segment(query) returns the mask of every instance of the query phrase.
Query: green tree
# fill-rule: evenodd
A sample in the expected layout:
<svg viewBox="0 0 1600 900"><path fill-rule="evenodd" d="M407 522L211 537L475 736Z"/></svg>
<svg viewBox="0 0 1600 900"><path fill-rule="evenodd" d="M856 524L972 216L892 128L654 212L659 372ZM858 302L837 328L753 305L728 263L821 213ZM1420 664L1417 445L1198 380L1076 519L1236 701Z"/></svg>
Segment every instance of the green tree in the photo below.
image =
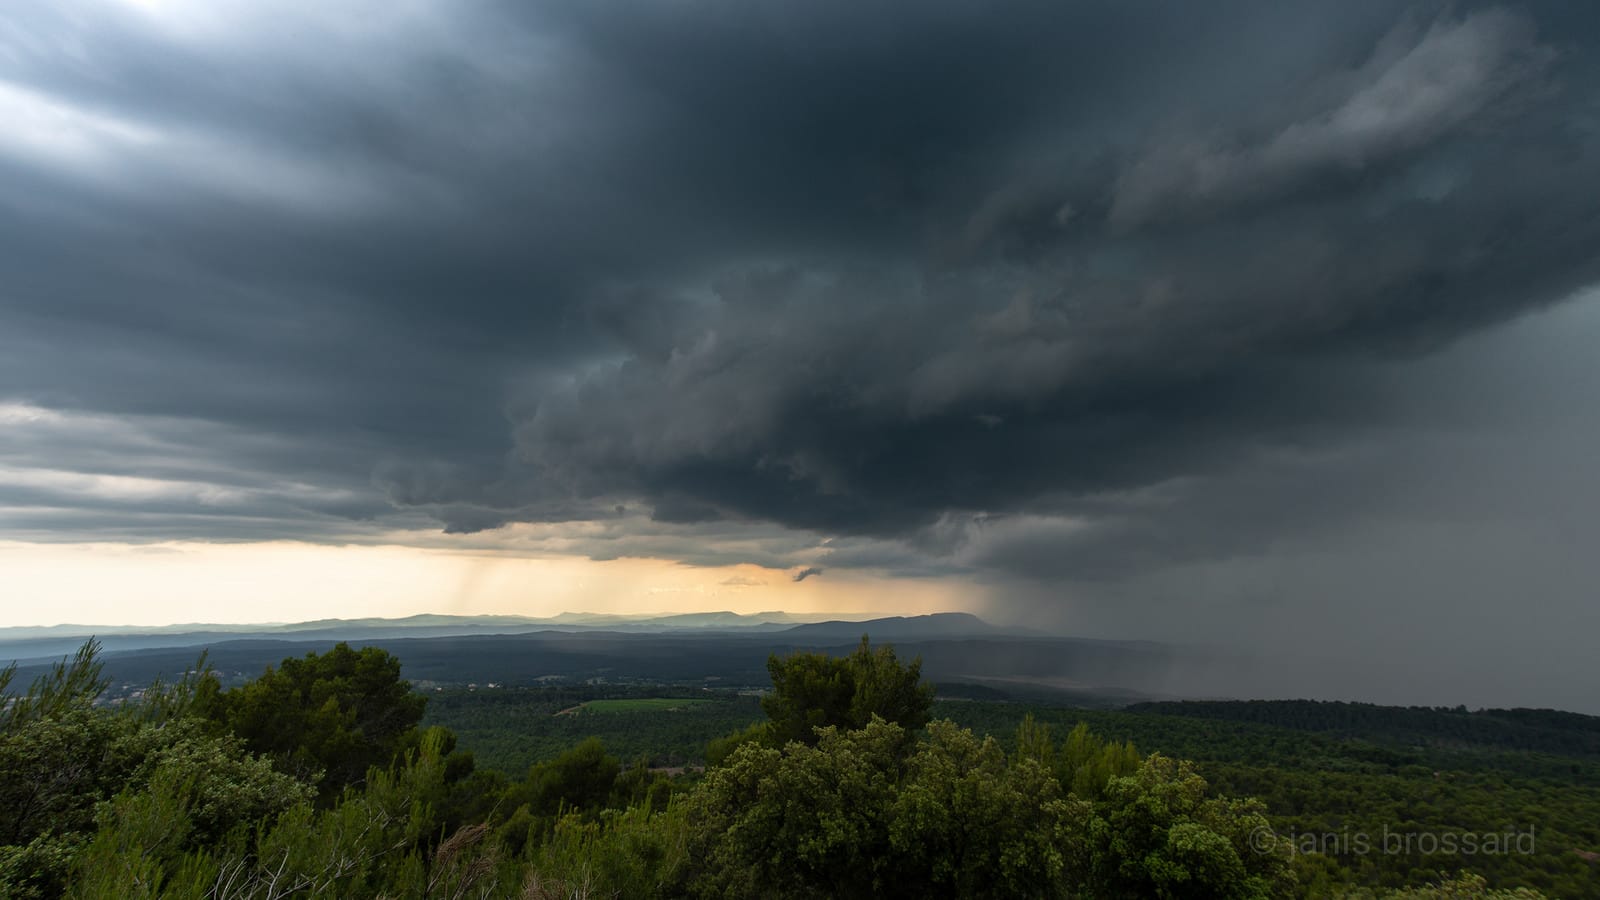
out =
<svg viewBox="0 0 1600 900"><path fill-rule="evenodd" d="M117 793L137 763L125 750L131 723L86 707L65 709L43 718L29 718L17 726L0 731L0 897L57 897L83 837L93 830L95 805Z"/></svg>
<svg viewBox="0 0 1600 900"><path fill-rule="evenodd" d="M198 707L216 723L241 737L250 751L270 755L284 770L303 778L319 777L322 800L331 802L344 787L360 782L372 766L386 767L404 750L415 745L420 735L416 727L422 716L427 699L413 692L409 683L400 677L400 661L380 648L367 647L357 651L342 642L323 654L309 653L302 659L288 658L276 669L270 667L258 678L228 692L209 691Z"/></svg>
<svg viewBox="0 0 1600 900"><path fill-rule="evenodd" d="M873 647L864 635L859 646L849 656L838 658L815 652L795 653L785 657L771 656L767 664L774 688L761 702L769 718L768 742L777 745L793 741L815 746L818 740L814 729L831 726L843 729L864 729L875 715L913 732L927 723L934 692L933 685L922 683L920 658L905 666L899 661L892 646Z"/></svg>
<svg viewBox="0 0 1600 900"><path fill-rule="evenodd" d="M521 898L615 897L619 898L684 897L685 889L680 881L688 862L688 805L678 798L659 811L638 804L597 817L570 813L556 822L548 838L530 852L531 872L523 880Z"/></svg>
<svg viewBox="0 0 1600 900"><path fill-rule="evenodd" d="M11 679L0 673L0 833L0 897L61 896L70 873L108 809L126 809L129 832L160 837L150 842L151 855L165 847L174 852L218 840L232 829L271 816L310 795L310 787L272 770L268 761L247 754L233 735L212 735L189 713L205 660L176 684L152 684L140 702L108 708L93 705L104 687L96 645L92 640L70 661L58 664L20 697L3 692Z"/></svg>
<svg viewBox="0 0 1600 900"><path fill-rule="evenodd" d="M1036 759L1024 758L1009 762L993 737L981 738L947 720L929 724L927 738L908 759L908 772L894 802L890 827L892 849L898 862L897 891L903 896L993 898L1057 896L1064 892L1067 856L1062 849L1073 837L1068 833L1069 807L1049 769Z"/></svg>
<svg viewBox="0 0 1600 900"><path fill-rule="evenodd" d="M204 852L310 800L313 788L273 769L269 761L243 753L235 736L214 737L202 734L194 721L166 726L186 732L184 736L148 754L141 768L141 777L130 780L127 788L98 809L99 830L78 861L79 876L73 886L77 894L92 896L143 896L136 888L148 887L150 895L197 894L215 879L218 867L203 858Z"/></svg>
<svg viewBox="0 0 1600 900"><path fill-rule="evenodd" d="M66 896L76 898L273 898L292 896L356 898L515 895L514 884L497 883L497 847L483 840L490 830L482 825L461 829L444 839L435 810L446 789L446 734L442 729L426 731L394 767L372 769L359 788L348 788L332 806L320 810L300 799L279 814L264 816L249 827L233 828L225 839L191 850L195 812L203 807L192 778L167 768L149 790L125 792L105 807L101 828L81 857Z"/></svg>
<svg viewBox="0 0 1600 900"><path fill-rule="evenodd" d="M1051 771L1055 768L1056 751L1050 733L1050 726L1038 722L1032 713L1027 713L1017 729L1015 737L1015 750L1013 755L1015 760L1032 759Z"/></svg>
<svg viewBox="0 0 1600 900"><path fill-rule="evenodd" d="M563 809L596 810L605 805L618 781L621 765L618 758L607 753L601 741L591 737L552 760L532 766L523 789L513 792L512 797L527 803L536 814L545 815L554 814Z"/></svg>
<svg viewBox="0 0 1600 900"><path fill-rule="evenodd" d="M1212 898L1269 898L1291 896L1295 890L1288 848L1279 846L1259 801L1209 797L1207 784L1190 763L1153 753L1133 775L1109 779L1103 799L1091 805L1082 801L1075 809L1087 817L1076 830L1085 836L1074 867L1083 873L1087 895L1105 898L1157 898L1161 900L1208 900Z"/></svg>
<svg viewBox="0 0 1600 900"><path fill-rule="evenodd" d="M728 897L828 897L845 898L887 896L895 887L888 821L902 770L901 751L906 736L903 727L877 719L862 730L844 731L832 726L819 729L816 747L792 741L780 749L750 743L738 748L724 767L712 770L692 796L689 820L697 824L689 853L698 865L691 887L697 895Z"/></svg>
<svg viewBox="0 0 1600 900"><path fill-rule="evenodd" d="M1142 761L1132 742L1109 742L1092 732L1087 723L1080 722L1069 733L1058 752L1053 753L1056 773L1060 783L1076 797L1092 800L1102 797L1111 779L1134 774L1140 768Z"/></svg>
<svg viewBox="0 0 1600 900"><path fill-rule="evenodd" d="M712 771L690 798L691 854L697 865L690 891L705 896L877 898L1061 896L1065 891L1069 808L1050 772L1033 759L1010 763L997 743L943 721L929 724L927 737L909 755L904 752L907 735L902 727L875 717L864 729L821 728L815 748L793 741L780 749L748 744L737 750L726 766Z"/></svg>
<svg viewBox="0 0 1600 900"><path fill-rule="evenodd" d="M54 664L49 671L35 679L28 691L20 695L14 695L9 691L16 672L16 664L12 663L0 671L0 732L14 731L32 722L57 718L71 711L89 709L109 684L102 674L103 664L99 659L100 643L92 638L82 645L70 662L63 660Z"/></svg>
<svg viewBox="0 0 1600 900"><path fill-rule="evenodd" d="M114 715L93 705L106 686L96 640L87 641L71 660L58 662L19 695L9 690L15 674L14 664L0 672L0 895L21 898L59 895L77 852L94 828L95 806L123 788L139 765L138 721L128 715Z"/></svg>
<svg viewBox="0 0 1600 900"><path fill-rule="evenodd" d="M748 743L762 744L767 741L771 728L769 722L755 722L743 729L712 740L707 745L704 752L704 758L707 766L712 768L722 765L741 746Z"/></svg>
<svg viewBox="0 0 1600 900"><path fill-rule="evenodd" d="M1544 900L1546 894L1529 888L1499 889L1491 888L1482 876L1463 871L1455 877L1422 886L1375 893L1362 891L1345 894L1343 900L1372 900L1377 897L1383 900Z"/></svg>

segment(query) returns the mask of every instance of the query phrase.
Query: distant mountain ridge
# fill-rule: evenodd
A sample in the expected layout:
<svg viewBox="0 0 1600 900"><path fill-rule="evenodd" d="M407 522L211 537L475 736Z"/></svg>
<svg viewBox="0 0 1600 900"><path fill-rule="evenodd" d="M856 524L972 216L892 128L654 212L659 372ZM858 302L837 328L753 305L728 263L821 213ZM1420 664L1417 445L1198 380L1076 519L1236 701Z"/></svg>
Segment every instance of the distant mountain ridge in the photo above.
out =
<svg viewBox="0 0 1600 900"><path fill-rule="evenodd" d="M402 618L323 619L305 622L250 625L96 626L70 625L0 628L0 660L34 661L72 654L88 637L97 637L106 653L161 648L201 647L226 641L262 639L309 641L375 641L392 639L527 634L545 631L581 633L770 635L793 632L796 640L856 639L864 632L883 639L966 637L997 633L996 628L968 613L939 613L922 616L816 621L821 617L776 611L742 614L730 610L648 616L570 612L543 618L508 615L458 616L426 613Z"/></svg>
<svg viewBox="0 0 1600 900"><path fill-rule="evenodd" d="M249 633L284 633L344 627L414 627L472 625L532 625L659 624L664 626L701 627L710 625L793 624L821 621L823 616L773 611L742 614L729 611L687 613L632 614L565 612L547 618L509 614L456 615L424 613L403 617L330 618L297 622L235 623L182 623L166 625L91 625L70 623L47 626L18 626L0 627L0 640L22 640L36 638L128 634Z"/></svg>
<svg viewBox="0 0 1600 900"><path fill-rule="evenodd" d="M836 655L848 654L865 633L877 644L893 644L903 659L923 659L923 675L940 685L961 684L990 696L1040 696L1097 706L1174 697L1160 689L1173 660L1172 649L1152 644L1009 634L970 614L933 615L780 625L771 630L752 628L672 628L648 633L601 628L549 628L508 634L477 632L445 636L317 637L318 631L251 635L227 634L202 645L172 646L171 636L126 636L122 638L168 639L168 646L105 651L106 673L122 691L138 690L159 675L175 677L193 665L203 646L210 665L231 685L285 659L325 651L342 639L356 647L378 645L401 660L407 678L427 689L441 685L495 684L512 687L561 682L627 683L633 681L683 683L756 691L771 683L767 663L772 654L815 651ZM45 670L53 658L23 661L19 673L24 681Z"/></svg>
<svg viewBox="0 0 1600 900"><path fill-rule="evenodd" d="M831 620L823 622L796 625L781 632L785 638L826 640L855 638L866 634L877 640L964 637L978 637L1001 633L1000 629L969 613L950 612L908 617L895 616L863 621Z"/></svg>

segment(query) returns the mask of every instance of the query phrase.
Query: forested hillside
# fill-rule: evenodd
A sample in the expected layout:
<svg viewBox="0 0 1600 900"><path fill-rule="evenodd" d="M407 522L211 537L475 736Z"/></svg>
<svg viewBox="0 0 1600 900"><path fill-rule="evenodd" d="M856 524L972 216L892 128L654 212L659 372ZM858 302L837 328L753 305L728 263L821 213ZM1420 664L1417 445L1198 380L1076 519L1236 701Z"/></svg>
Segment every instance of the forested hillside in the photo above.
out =
<svg viewBox="0 0 1600 900"><path fill-rule="evenodd" d="M919 666L866 641L845 656L802 652L768 659L771 689L762 696L669 686L569 686L414 692L385 650L338 646L276 665L227 690L201 666L128 702L104 702L105 681L92 645L21 690L0 674L0 895L16 897L1129 897L1534 897L1491 889L1530 886L1560 897L1597 896L1594 866L1582 853L1600 843L1595 762L1546 733L1535 749L1502 749L1503 731L1443 748L1243 719L1216 705L1096 711L989 700L937 701ZM1361 852L1323 839L1384 829L1416 835L1509 833L1504 852ZM1496 718L1531 730L1584 730L1588 723L1513 712ZM1536 846L1524 847L1518 829L1532 825ZM1439 727L1423 715L1405 733ZM1477 767L1435 768L1463 758Z"/></svg>
<svg viewBox="0 0 1600 900"><path fill-rule="evenodd" d="M1129 711L1271 725L1285 728L1437 748L1491 748L1573 756L1600 761L1600 717L1545 709L1483 709L1379 706L1373 704L1310 700L1262 701L1195 701L1134 704Z"/></svg>

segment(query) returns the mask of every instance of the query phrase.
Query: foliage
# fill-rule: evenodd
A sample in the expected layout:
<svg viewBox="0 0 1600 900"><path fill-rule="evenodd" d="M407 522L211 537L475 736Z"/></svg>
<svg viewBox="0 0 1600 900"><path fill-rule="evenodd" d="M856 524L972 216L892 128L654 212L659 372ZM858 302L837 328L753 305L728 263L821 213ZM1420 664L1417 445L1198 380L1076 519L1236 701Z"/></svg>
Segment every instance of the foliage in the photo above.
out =
<svg viewBox="0 0 1600 900"><path fill-rule="evenodd" d="M479 768L495 769L513 776L524 774L533 763L551 760L588 737L599 737L611 753L629 761L644 755L653 766L679 766L702 761L708 737L740 729L764 718L757 698L724 692L656 686L608 686L510 687L492 690L443 690L430 693L424 723L448 727L474 754ZM686 700L698 701L664 715L646 709L597 715L557 715L562 711L600 699L633 700L667 700L674 707Z"/></svg>
<svg viewBox="0 0 1600 900"><path fill-rule="evenodd" d="M687 804L678 800L657 810L647 805L633 805L609 811L597 818L568 813L557 822L549 838L533 849L528 858L534 882L550 895L569 897L583 892L606 897L639 897L672 896L681 891L678 884L688 863L690 825Z"/></svg>
<svg viewBox="0 0 1600 900"><path fill-rule="evenodd" d="M303 659L286 658L278 668L268 667L260 677L238 688L221 693L213 687L200 707L210 719L242 738L250 751L271 756L284 770L304 779L319 778L323 800L332 800L345 787L358 783L372 766L387 766L406 746L414 744L426 702L400 676L400 662L376 646L355 650L342 642L323 654L309 653Z"/></svg>
<svg viewBox="0 0 1600 900"><path fill-rule="evenodd" d="M706 765L713 768L723 765L738 748L746 744L761 744L767 739L769 728L767 722L754 722L742 729L712 740L706 745L705 754Z"/></svg>
<svg viewBox="0 0 1600 900"><path fill-rule="evenodd" d="M1284 728L1340 735L1355 735L1408 744L1447 747L1465 744L1508 750L1534 751L1574 756L1600 756L1600 718L1546 709L1489 709L1469 711L1465 708L1393 707L1336 701L1285 700L1255 701L1193 701L1138 704L1128 709L1135 712L1265 724Z"/></svg>
<svg viewBox="0 0 1600 900"><path fill-rule="evenodd" d="M554 760L533 766L524 784L514 789L508 796L528 804L535 813L547 815L569 810L597 810L609 800L618 778L620 761L606 752L602 743L597 738L589 738Z"/></svg>
<svg viewBox="0 0 1600 900"><path fill-rule="evenodd" d="M45 896L58 892L76 851L93 824L94 804L112 795L131 775L138 762L130 743L135 726L131 720L97 713L92 706L105 687L96 641L87 641L71 661L62 660L33 681L27 692L15 696L9 690L15 671L14 665L0 672L0 895Z"/></svg>
<svg viewBox="0 0 1600 900"><path fill-rule="evenodd" d="M844 732L832 726L820 729L816 747L795 741L780 750L750 743L739 748L724 767L711 771L692 799L692 819L698 823L691 855L703 863L695 881L695 892L704 896L745 897L871 897L893 889L888 819L902 771L901 752L906 732L900 726L876 720L862 730Z"/></svg>
<svg viewBox="0 0 1600 900"><path fill-rule="evenodd" d="M133 816L134 796L160 795L173 802L166 805L143 803L141 822L167 822L167 826L150 825L144 832L161 835L162 846L194 846L217 840L231 829L273 815L308 795L310 789L245 752L236 736L208 734L202 723L188 715L198 678L190 675L170 686L158 682L146 691L143 704L114 709L95 708L95 700L104 687L95 643L89 642L72 661L58 664L20 697L4 697L5 715L0 733L0 871L0 892L22 897L59 895L79 853L83 852L113 797ZM182 806L181 827L167 813Z"/></svg>
<svg viewBox="0 0 1600 900"><path fill-rule="evenodd" d="M934 712L977 730L1013 737L1028 714L1041 726L1070 729L1081 723L1111 741L1135 740L1141 747L1192 760L1214 790L1226 795L1259 797L1274 829L1296 848L1293 865L1308 896L1330 896L1362 888L1378 891L1450 879L1462 868L1502 888L1525 887L1559 897L1600 897L1600 871L1582 854L1600 849L1600 781L1586 757L1551 757L1541 751L1501 747L1501 743L1552 747L1551 728L1581 734L1589 717L1519 711L1501 722L1525 721L1533 733L1472 745L1461 734L1442 744L1419 745L1385 737L1384 730L1346 734L1184 714L1094 710L982 702L940 702ZM1375 846L1385 833L1484 834L1537 827L1537 843L1532 852L1461 855L1411 851L1350 852L1349 836L1366 836ZM1406 710L1414 730L1453 733L1462 714L1459 710ZM1307 702L1277 704L1195 704L1202 709L1230 708L1336 710L1338 705ZM1321 722L1307 715L1305 724Z"/></svg>
<svg viewBox="0 0 1600 900"><path fill-rule="evenodd" d="M1133 775L1110 778L1102 799L1092 805L1086 826L1087 844L1083 860L1087 886L1092 896L1108 898L1258 898L1288 896L1293 885L1288 848L1280 848L1260 803L1208 796L1207 784L1190 763L1152 754Z"/></svg>
<svg viewBox="0 0 1600 900"><path fill-rule="evenodd" d="M713 743L708 757L726 754L703 778L672 778L650 768L651 753L637 753L627 765L599 739L576 739L515 777L477 768L446 728L365 729L355 696L404 712L422 699L394 693L399 669L376 664L363 682L358 661L291 660L267 676L281 683L232 690L252 720L299 723L304 742L260 756L215 713L231 704L200 667L126 705L96 705L101 682L93 649L45 674L22 698L5 695L0 742L0 896L105 898L452 897L1192 897L1507 898L1520 897L1597 895L1584 850L1600 841L1600 797L1589 783L1579 723L1542 715L1498 717L1527 727L1540 747L1574 745L1577 758L1503 747L1508 732L1497 730L1483 747L1460 738L1418 748L1375 737L1184 713L1090 711L979 701L939 705L977 729L915 713L926 694L914 668L864 644L834 667L798 656L778 663L791 685L775 719ZM633 747L687 740L686 720L705 728L756 712L755 700L699 691L662 699L694 710L555 716L606 691L635 708L650 688L610 688L454 694L454 707L506 723L618 723ZM1539 822L1539 854L1494 857L1342 856L1300 850L1295 840L1310 828L1499 828L1509 817ZM292 776L330 746L377 761L334 793ZM830 724L776 747L777 722L860 715L866 705L902 714L913 726L870 714L862 727ZM1454 729L1457 710L1437 722L1407 713L1407 729ZM293 685L298 679L325 698L314 706ZM539 709L527 719L510 714L519 702ZM1473 872L1439 872L1440 862L1469 865ZM1131 741L1168 751L1139 757ZM847 704L829 672L851 685ZM561 731L524 738L555 742Z"/></svg>
<svg viewBox="0 0 1600 900"><path fill-rule="evenodd" d="M227 840L209 844L196 841L199 812L204 809L190 779L177 774L160 778L141 790L124 792L107 809L98 833L80 860L70 896L89 898L136 896L189 897L221 896L242 898L279 897L301 892L314 896L372 897L398 885L427 879L430 867L420 848L433 823L430 802L442 794L444 766L441 734L428 735L407 764L394 771L373 770L363 790L349 789L332 808L317 811L304 796L277 814L257 818L255 829L233 829Z"/></svg>
<svg viewBox="0 0 1600 900"><path fill-rule="evenodd" d="M13 695L8 691L16 670L15 662L0 671L0 733L16 731L32 722L56 719L72 711L87 709L108 685L103 676L103 664L98 658L100 644L91 638L79 650L70 662L63 660L54 664L49 671L35 679L28 691L21 695Z"/></svg>
<svg viewBox="0 0 1600 900"><path fill-rule="evenodd" d="M813 652L770 657L768 667L774 690L762 699L762 706L770 720L769 742L776 747L793 740L814 745L819 739L814 729L829 727L864 729L875 715L912 732L927 723L935 688L921 681L921 659L902 666L890 645L873 648L865 635L855 651L843 659Z"/></svg>
<svg viewBox="0 0 1600 900"><path fill-rule="evenodd" d="M1050 770L1034 755L1009 759L996 742L946 722L934 722L909 757L901 753L907 735L900 727L877 719L861 730L820 729L815 748L793 741L780 750L751 744L742 747L692 795L693 818L701 823L692 857L703 862L690 887L704 897L1014 897L1023 896L1276 897L1292 892L1287 855L1252 854L1246 840L1266 823L1257 806L1207 796L1203 779L1154 755L1132 776L1111 779L1100 802L1065 797Z"/></svg>
<svg viewBox="0 0 1600 900"><path fill-rule="evenodd" d="M906 776L891 811L890 842L900 881L897 891L905 896L1040 897L1059 894L1066 883L1067 848L1078 839L1069 830L1072 808L1046 766L1031 758L1009 761L994 738L982 738L945 720L928 725L928 737L908 759Z"/></svg>
<svg viewBox="0 0 1600 900"><path fill-rule="evenodd" d="M1491 889L1484 877L1463 871L1455 877L1419 887L1394 890L1376 894L1365 891L1346 894L1342 900L1437 900L1543 900L1545 894L1526 888L1502 889Z"/></svg>
<svg viewBox="0 0 1600 900"><path fill-rule="evenodd" d="M1127 740L1120 744L1105 740L1091 731L1086 723L1079 722L1067 736L1056 758L1055 770L1060 781L1077 796L1089 799L1097 799L1103 796L1112 779L1133 774L1140 768L1141 759L1132 742Z"/></svg>

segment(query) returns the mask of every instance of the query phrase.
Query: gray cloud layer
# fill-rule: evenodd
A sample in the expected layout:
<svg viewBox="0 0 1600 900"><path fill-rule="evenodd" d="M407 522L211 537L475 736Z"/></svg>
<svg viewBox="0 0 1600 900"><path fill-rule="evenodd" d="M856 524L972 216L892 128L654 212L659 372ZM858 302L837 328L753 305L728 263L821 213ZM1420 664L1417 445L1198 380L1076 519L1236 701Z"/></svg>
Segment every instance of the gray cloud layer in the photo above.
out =
<svg viewBox="0 0 1600 900"><path fill-rule="evenodd" d="M359 539L398 527L474 532L514 521L589 523L577 552L966 575L1036 592L1102 592L1168 571L1270 555L1286 541L1330 540L1376 523L1487 515L1443 488L1397 509L1394 490L1458 451L1435 420L1494 382L1481 359L1422 392L1420 358L1571 295L1600 276L1600 142L1594 15L1584 4L1085 4L931 2L910 9L839 3L529 4L134 4L75 0L12 10L0 38L0 403L9 403L0 444L0 535L33 539ZM1477 443L1461 469L1491 484L1518 465Z"/></svg>

